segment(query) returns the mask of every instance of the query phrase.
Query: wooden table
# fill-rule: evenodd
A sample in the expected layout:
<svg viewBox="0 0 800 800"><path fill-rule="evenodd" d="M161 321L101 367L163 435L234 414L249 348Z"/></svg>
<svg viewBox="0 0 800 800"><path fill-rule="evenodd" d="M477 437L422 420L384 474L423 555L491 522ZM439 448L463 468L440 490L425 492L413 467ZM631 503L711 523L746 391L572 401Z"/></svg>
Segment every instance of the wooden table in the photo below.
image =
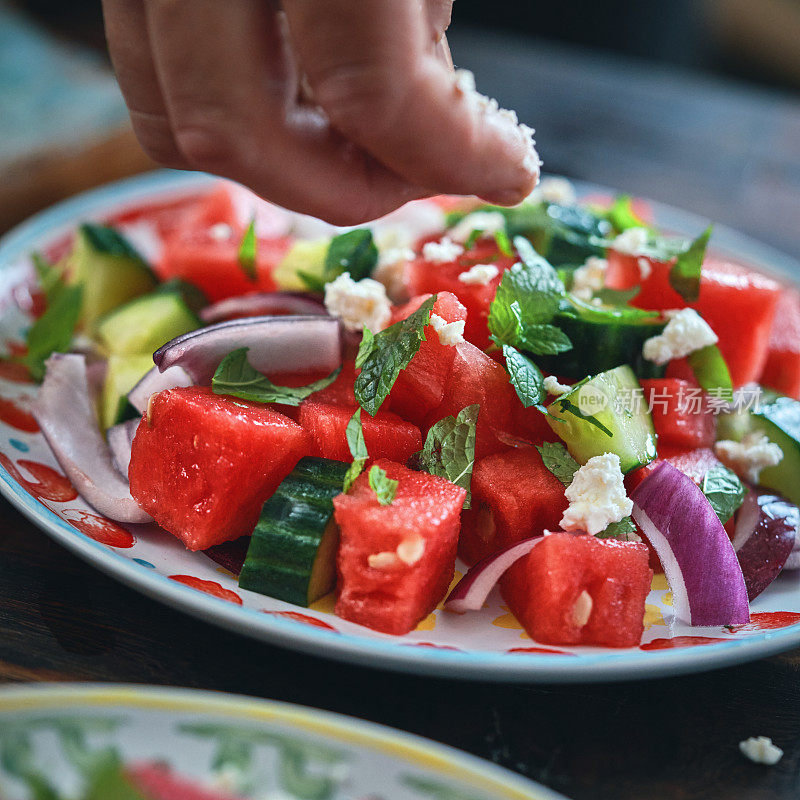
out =
<svg viewBox="0 0 800 800"><path fill-rule="evenodd" d="M330 709L425 735L491 760L575 798L797 798L800 787L800 652L707 674L646 682L580 686L514 686L412 677L334 663L251 642L168 609L105 577L56 545L2 501L0 517L0 681L124 681L185 686L244 693ZM800 256L800 104L787 98L608 61L549 47L482 40L468 34L453 36L456 61L479 72L479 85L538 126L542 153L549 169L626 188L729 222ZM768 734L787 751L779 766L767 768L745 762L736 749L741 738Z"/></svg>

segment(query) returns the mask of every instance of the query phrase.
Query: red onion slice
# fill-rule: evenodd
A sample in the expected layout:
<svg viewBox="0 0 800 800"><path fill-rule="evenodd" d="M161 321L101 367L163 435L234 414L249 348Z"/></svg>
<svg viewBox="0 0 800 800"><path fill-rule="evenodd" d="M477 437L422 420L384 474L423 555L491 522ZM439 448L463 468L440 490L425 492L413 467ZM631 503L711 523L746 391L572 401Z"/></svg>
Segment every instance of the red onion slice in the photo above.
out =
<svg viewBox="0 0 800 800"><path fill-rule="evenodd" d="M249 349L248 361L257 370L263 373L310 371L330 372L342 364L340 324L334 317L311 316L268 316L228 321L197 330L176 338L161 347L154 355L154 361L162 372L173 366L181 366L197 384L208 384L223 358L236 349L245 347Z"/></svg>
<svg viewBox="0 0 800 800"><path fill-rule="evenodd" d="M140 508L131 496L127 480L121 476L114 465L109 447L101 435L90 399L85 356L75 354L55 354L47 360L45 378L36 401L34 413L42 431L58 462L77 490L89 504L102 514L117 522L140 523L151 521L151 517Z"/></svg>
<svg viewBox="0 0 800 800"><path fill-rule="evenodd" d="M118 424L110 428L105 435L112 455L112 459L118 471L127 479L131 456L132 443L141 418L136 418Z"/></svg>
<svg viewBox="0 0 800 800"><path fill-rule="evenodd" d="M256 293L227 298L203 309L199 314L204 323L214 323L241 318L274 315L315 315L327 316L328 314L321 300L307 294L283 292L271 292L267 293Z"/></svg>
<svg viewBox="0 0 800 800"><path fill-rule="evenodd" d="M192 386L194 382L191 377L182 367L176 366L168 368L162 372L155 366L146 373L128 394L128 399L132 406L143 415L146 411L149 399L151 395L165 390Z"/></svg>
<svg viewBox="0 0 800 800"><path fill-rule="evenodd" d="M745 623L749 621L748 597L743 574L731 542L718 517L698 486L682 472L665 461L651 473L631 494L634 505L632 515L659 557L674 597L674 610L679 617L697 626L718 626Z"/></svg>
<svg viewBox="0 0 800 800"><path fill-rule="evenodd" d="M800 509L780 496L754 489L749 492L736 518L735 534L732 543L742 569L748 596L751 601L767 588L782 570L795 545L796 533L800 520Z"/></svg>
<svg viewBox="0 0 800 800"><path fill-rule="evenodd" d="M516 562L530 553L535 546L544 539L544 536L537 536L509 546L475 564L451 591L444 605L447 610L460 613L481 610L489 594L505 572Z"/></svg>

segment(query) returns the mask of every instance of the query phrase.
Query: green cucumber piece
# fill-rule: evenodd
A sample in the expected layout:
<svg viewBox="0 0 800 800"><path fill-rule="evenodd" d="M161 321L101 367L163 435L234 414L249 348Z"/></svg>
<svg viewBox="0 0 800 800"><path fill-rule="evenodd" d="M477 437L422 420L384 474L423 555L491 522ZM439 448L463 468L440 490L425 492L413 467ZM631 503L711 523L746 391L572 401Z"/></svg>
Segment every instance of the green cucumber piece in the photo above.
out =
<svg viewBox="0 0 800 800"><path fill-rule="evenodd" d="M741 441L748 432L760 432L783 450L783 458L779 464L764 469L760 475L759 484L780 494L792 503L800 505L800 401L764 389L757 409L744 410L737 413L719 416L717 438Z"/></svg>
<svg viewBox="0 0 800 800"><path fill-rule="evenodd" d="M333 518L333 498L341 493L348 463L307 456L299 461L292 473L284 479L274 494L263 506L259 520L254 530L239 580L241 588L306 607L333 589L335 582L335 563L338 544L338 529Z"/></svg>
<svg viewBox="0 0 800 800"><path fill-rule="evenodd" d="M133 298L151 291L157 284L157 280L144 260L127 241L114 228L84 223L78 228L72 251L60 262L59 267L68 285L83 285L81 320L87 328L91 329L99 318Z"/></svg>
<svg viewBox="0 0 800 800"><path fill-rule="evenodd" d="M573 387L572 391L560 397L547 407L547 422L553 430L565 443L572 456L581 464L585 464L591 457L608 453L618 454L624 474L655 460L657 439L650 412L642 398L640 385L630 366L624 365L601 373ZM592 417L603 429L581 417L580 413Z"/></svg>
<svg viewBox="0 0 800 800"><path fill-rule="evenodd" d="M106 373L99 400L98 414L101 428L106 430L116 424L123 421L131 416L131 408L127 395L136 384L153 366L153 359L151 354L135 354L133 355L112 355L108 358Z"/></svg>
<svg viewBox="0 0 800 800"><path fill-rule="evenodd" d="M107 352L117 355L142 354L151 354L165 343L176 337L201 327L201 322L185 301L181 292L177 290L168 291L157 290L122 305L99 320L96 327L96 336Z"/></svg>

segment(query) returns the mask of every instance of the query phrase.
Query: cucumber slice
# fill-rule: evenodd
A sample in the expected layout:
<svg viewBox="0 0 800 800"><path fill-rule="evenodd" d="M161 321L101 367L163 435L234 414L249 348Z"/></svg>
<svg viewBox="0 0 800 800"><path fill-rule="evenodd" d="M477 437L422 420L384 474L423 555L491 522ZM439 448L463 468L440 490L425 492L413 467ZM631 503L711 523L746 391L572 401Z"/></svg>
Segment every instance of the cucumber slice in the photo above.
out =
<svg viewBox="0 0 800 800"><path fill-rule="evenodd" d="M642 349L646 340L663 332L666 323L651 315L629 308L597 308L582 304L557 313L552 322L566 334L573 346L571 350L552 356L537 356L536 364L550 373L567 378L582 378L590 374L609 371L621 365L629 365L638 378L659 378L665 374L666 366L659 366L643 358Z"/></svg>
<svg viewBox="0 0 800 800"><path fill-rule="evenodd" d="M333 589L335 582L335 565L338 542L338 529L333 518L333 498L342 492L343 483L349 464L324 458L307 457L300 460L291 474L285 478L273 496L265 503L253 534L239 579L239 585L243 588L298 605L306 607Z"/></svg>
<svg viewBox="0 0 800 800"><path fill-rule="evenodd" d="M719 417L717 439L732 439L739 442L748 432L761 432L772 442L778 445L783 452L783 460L775 466L764 469L760 474L759 483L763 487L774 490L793 503L800 505L800 402L791 398L764 389L758 408Z"/></svg>
<svg viewBox="0 0 800 800"><path fill-rule="evenodd" d="M201 321L188 306L179 290L157 290L123 305L101 318L96 325L96 337L108 352L116 355L151 354L165 343L178 336L201 327Z"/></svg>
<svg viewBox="0 0 800 800"><path fill-rule="evenodd" d="M573 457L583 465L592 457L608 453L618 454L624 474L649 463L656 458L656 436L651 415L643 398L640 385L630 366L624 365L602 373L573 387L572 391L558 398L548 408L547 422L556 434L564 441ZM580 414L593 417L605 430L582 418Z"/></svg>
<svg viewBox="0 0 800 800"><path fill-rule="evenodd" d="M112 355L108 358L106 374L99 400L98 414L101 427L104 431L130 417L133 413L138 414L128 401L127 394L133 387L153 366L152 356L148 354L136 354L134 355Z"/></svg>
<svg viewBox="0 0 800 800"><path fill-rule="evenodd" d="M330 244L330 239L323 239L319 240L307 241L302 240L295 242L273 272L273 277L279 289L290 291L303 291L309 288L299 273L303 273L322 280L326 258Z"/></svg>
<svg viewBox="0 0 800 800"><path fill-rule="evenodd" d="M79 227L72 250L59 265L68 285L84 285L81 319L85 326L91 329L100 317L133 298L151 291L157 285L157 280L144 260L115 229L98 225L84 224Z"/></svg>

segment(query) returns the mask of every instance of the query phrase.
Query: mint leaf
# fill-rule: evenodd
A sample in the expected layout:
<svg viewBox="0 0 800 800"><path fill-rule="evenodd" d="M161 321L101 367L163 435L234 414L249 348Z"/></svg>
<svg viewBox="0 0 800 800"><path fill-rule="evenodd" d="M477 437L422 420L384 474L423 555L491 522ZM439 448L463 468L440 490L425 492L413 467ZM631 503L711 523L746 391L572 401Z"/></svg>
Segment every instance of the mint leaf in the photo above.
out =
<svg viewBox="0 0 800 800"><path fill-rule="evenodd" d="M503 230L497 230L494 235L495 242L501 254L510 257L514 256L514 250L512 246L507 233Z"/></svg>
<svg viewBox="0 0 800 800"><path fill-rule="evenodd" d="M356 360L356 367L362 369L354 384L355 395L361 407L371 415L375 415L391 390L400 372L407 367L414 355L418 352L421 342L425 340L425 326L429 323L436 296L436 294L423 303L419 308L408 317L375 334L365 329Z"/></svg>
<svg viewBox="0 0 800 800"><path fill-rule="evenodd" d="M471 501L470 486L475 457L476 425L480 407L477 403L464 408L455 416L447 416L433 425L429 430L422 450L419 454L419 463L422 469L430 474L440 476L465 489L467 493L463 508L469 508Z"/></svg>
<svg viewBox="0 0 800 800"><path fill-rule="evenodd" d="M547 398L547 393L544 387L544 377L538 367L515 348L508 345L503 345L503 353L510 380L520 400L525 408L541 404Z"/></svg>
<svg viewBox="0 0 800 800"><path fill-rule="evenodd" d="M636 286L626 290L617 290L605 287L594 293L594 297L600 300L602 304L608 306L625 307L641 292L641 286Z"/></svg>
<svg viewBox="0 0 800 800"><path fill-rule="evenodd" d="M278 386L252 367L247 360L248 348L241 348L232 352L222 360L212 379L212 389L215 394L231 396L246 400L262 403L273 403L291 406L299 406L302 401L314 393L325 388L334 382L341 370L341 366L328 376L301 387Z"/></svg>
<svg viewBox="0 0 800 800"><path fill-rule="evenodd" d="M353 461L345 475L343 490L346 494L355 480L361 473L368 460L369 456L365 442L361 420L361 408L358 408L348 423L346 429L346 438Z"/></svg>
<svg viewBox="0 0 800 800"><path fill-rule="evenodd" d="M255 232L255 215L251 220L243 235L238 252L238 262L246 276L251 281L257 280L256 265L257 243Z"/></svg>
<svg viewBox="0 0 800 800"><path fill-rule="evenodd" d="M611 523L602 531L596 535L596 538L604 539L611 538L627 541L631 540L633 535L638 536L637 529L635 524L629 515L618 522Z"/></svg>
<svg viewBox="0 0 800 800"><path fill-rule="evenodd" d="M669 273L669 281L671 286L686 301L690 303L697 301L700 290L700 282L702 267L708 243L713 231L713 226L710 226L682 252L678 256Z"/></svg>
<svg viewBox="0 0 800 800"><path fill-rule="evenodd" d="M609 437L613 437L613 434L597 417L584 414L578 406L574 404L569 400L568 396L564 396L554 401L554 404L558 404L561 408L562 412L571 414L576 417L596 427ZM577 387L573 386L573 390Z"/></svg>
<svg viewBox="0 0 800 800"><path fill-rule="evenodd" d="M110 256L127 258L146 263L141 255L121 233L115 227L85 223L79 227L79 233L83 235L90 246L96 251Z"/></svg>
<svg viewBox="0 0 800 800"><path fill-rule="evenodd" d="M612 205L605 214L607 220L609 221L616 232L621 233L628 229L635 228L648 227L646 223L637 215L633 209L631 196L627 195L617 196Z"/></svg>
<svg viewBox="0 0 800 800"><path fill-rule="evenodd" d="M536 447L540 454L545 467L563 484L566 489L571 483L575 473L580 467L578 463L571 455L562 443L546 443Z"/></svg>
<svg viewBox="0 0 800 800"><path fill-rule="evenodd" d="M703 479L702 490L723 525L730 520L733 515L743 503L746 492L746 489L738 476L731 470L721 465L710 468Z"/></svg>
<svg viewBox="0 0 800 800"><path fill-rule="evenodd" d="M471 250L474 246L476 242L480 239L483 233L483 229L477 228L471 231L464 244L464 250L467 251Z"/></svg>
<svg viewBox="0 0 800 800"><path fill-rule="evenodd" d="M64 284L60 270L54 265L48 262L41 254L34 252L31 257L40 286L48 302L52 302L54 296Z"/></svg>
<svg viewBox="0 0 800 800"><path fill-rule="evenodd" d="M357 281L369 276L378 262L378 250L373 240L372 232L367 229L356 229L337 236L332 239L327 252L323 272L325 284L347 271L352 279Z"/></svg>
<svg viewBox="0 0 800 800"><path fill-rule="evenodd" d="M700 386L706 393L729 401L733 400L733 384L727 364L718 346L714 345L710 345L695 351L687 356L687 362L693 371L695 378Z"/></svg>
<svg viewBox="0 0 800 800"><path fill-rule="evenodd" d="M90 784L84 794L85 800L108 800L112 798L116 800L146 800L145 796L139 792L130 781L121 765L116 763L107 765L92 776Z"/></svg>
<svg viewBox="0 0 800 800"><path fill-rule="evenodd" d="M309 291L313 292L324 293L326 281L317 276L301 270L297 270L296 273L300 279L304 282Z"/></svg>
<svg viewBox="0 0 800 800"><path fill-rule="evenodd" d="M374 493L380 505L385 506L391 504L395 497L398 486L398 480L389 479L385 471L377 466L372 466L368 474L369 484Z"/></svg>
<svg viewBox="0 0 800 800"><path fill-rule="evenodd" d="M524 327L518 338L518 345L522 350L537 355L553 355L571 350L572 344L568 336L559 328L550 324L538 324Z"/></svg>
<svg viewBox="0 0 800 800"><path fill-rule="evenodd" d="M25 363L35 379L40 381L44 376L44 362L55 352L65 352L69 350L82 308L83 285L67 286L61 283L51 287L50 301L46 310L31 326L26 335L27 352Z"/></svg>

